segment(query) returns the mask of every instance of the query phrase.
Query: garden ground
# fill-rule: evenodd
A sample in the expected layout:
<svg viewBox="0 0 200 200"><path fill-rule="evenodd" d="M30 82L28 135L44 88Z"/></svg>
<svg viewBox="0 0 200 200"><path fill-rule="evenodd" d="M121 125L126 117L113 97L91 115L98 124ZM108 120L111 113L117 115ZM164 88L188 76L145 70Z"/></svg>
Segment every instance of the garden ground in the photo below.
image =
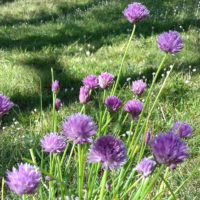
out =
<svg viewBox="0 0 200 200"><path fill-rule="evenodd" d="M0 4L1 11L0 16L0 91L11 98L16 105L14 111L3 119L0 137L0 177L4 176L5 171L23 158L28 156L28 148L37 144L40 136L50 131L48 126L51 101L51 68L53 68L55 78L60 81L61 89L59 96L63 103L63 107L60 113L59 120L63 119L67 114L81 110L78 101L78 94L82 78L89 74L98 74L103 71L107 71L116 74L122 57L125 44L132 27L123 17L122 11L131 0L78 0L74 1L58 0L3 0ZM143 0L142 2L149 8L151 15L149 19L139 24L136 29L136 33L126 59L123 70L123 76L120 81L122 87L129 76L132 80L143 78L150 84L152 76L163 55L156 46L156 36L163 31L174 30L180 31L183 37L185 46L181 53L168 59L157 83L157 89L170 64L175 64L174 70L161 97L157 108L152 118L151 129L155 134L160 131L165 131L170 128L172 123L176 120L186 121L190 123L194 129L194 137L190 140L191 154L190 161L184 164L176 170L176 179L171 184L178 185L196 168L196 172L180 193L180 199L200 199L200 182L199 169L200 159L199 155L200 137L200 114L199 110L200 98L200 6L200 2L196 0ZM131 96L131 93L127 87L127 92L120 96Z"/></svg>

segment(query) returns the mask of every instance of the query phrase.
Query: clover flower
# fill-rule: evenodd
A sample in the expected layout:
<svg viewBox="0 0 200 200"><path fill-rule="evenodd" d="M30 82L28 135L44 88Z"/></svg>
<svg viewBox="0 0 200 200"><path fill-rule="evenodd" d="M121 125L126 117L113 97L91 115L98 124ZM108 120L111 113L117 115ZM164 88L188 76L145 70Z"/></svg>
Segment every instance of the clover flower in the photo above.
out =
<svg viewBox="0 0 200 200"><path fill-rule="evenodd" d="M68 139L72 141L77 144L91 143L92 141L91 137L96 134L97 128L96 124L93 122L92 118L86 115L78 113L77 113L68 117L64 122L62 127L63 131L63 133L66 137Z"/></svg>
<svg viewBox="0 0 200 200"><path fill-rule="evenodd" d="M100 162L101 163L103 168L106 169L112 170L120 168L121 166L125 164L127 157L127 152L125 147L122 141L112 136L103 136L96 140L96 141L92 146L90 149L89 153L88 158L89 163L96 163Z"/></svg>
<svg viewBox="0 0 200 200"><path fill-rule="evenodd" d="M37 168L29 164L25 163L26 164L19 164L17 169L13 167L12 171L8 171L7 174L7 178L6 182L9 188L14 192L19 195L28 194L34 194L39 184L41 179L41 175Z"/></svg>
<svg viewBox="0 0 200 200"><path fill-rule="evenodd" d="M45 135L41 141L41 145L44 152L53 153L59 153L64 151L66 146L65 140L64 140L63 136L61 136L56 133L50 133L46 135Z"/></svg>
<svg viewBox="0 0 200 200"><path fill-rule="evenodd" d="M124 15L127 20L132 23L136 23L142 20L143 20L149 16L149 11L144 5L140 3L135 2L128 5L128 6L123 12Z"/></svg>
<svg viewBox="0 0 200 200"><path fill-rule="evenodd" d="M170 32L165 32L159 35L157 39L157 44L159 49L162 51L167 52L165 53L175 54L179 52L180 52L183 47L183 42L180 35L177 31L168 31Z"/></svg>
<svg viewBox="0 0 200 200"><path fill-rule="evenodd" d="M122 103L122 102L118 97L114 96L110 96L108 97L107 97L105 101L105 105L106 105L110 113L111 112L115 112L121 107Z"/></svg>
<svg viewBox="0 0 200 200"><path fill-rule="evenodd" d="M9 112L12 108L14 105L12 101L10 101L10 99L6 96L2 94L0 94L0 118L1 118L5 115L9 113Z"/></svg>

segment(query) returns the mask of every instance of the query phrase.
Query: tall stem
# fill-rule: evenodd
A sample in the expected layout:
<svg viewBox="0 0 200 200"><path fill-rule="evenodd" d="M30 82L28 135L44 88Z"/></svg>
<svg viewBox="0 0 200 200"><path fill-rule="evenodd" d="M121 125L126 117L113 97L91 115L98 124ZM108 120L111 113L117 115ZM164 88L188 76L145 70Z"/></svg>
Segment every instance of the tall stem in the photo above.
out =
<svg viewBox="0 0 200 200"><path fill-rule="evenodd" d="M113 88L111 94L114 95L116 91L117 87L119 83L119 81L121 77L122 70L123 64L127 54L131 41L135 32L136 25L134 23L133 27L132 32L126 47L125 52L122 59L119 70L117 77L117 79L114 85L113 84Z"/></svg>
<svg viewBox="0 0 200 200"><path fill-rule="evenodd" d="M105 170L102 178L101 184L101 188L100 193L99 200L103 200L104 194L106 183L107 178L108 170Z"/></svg>
<svg viewBox="0 0 200 200"><path fill-rule="evenodd" d="M83 200L83 188L84 176L83 172L84 174L84 160L83 155L84 157L83 148L82 149L81 144L78 144L78 186L79 196L79 200Z"/></svg>

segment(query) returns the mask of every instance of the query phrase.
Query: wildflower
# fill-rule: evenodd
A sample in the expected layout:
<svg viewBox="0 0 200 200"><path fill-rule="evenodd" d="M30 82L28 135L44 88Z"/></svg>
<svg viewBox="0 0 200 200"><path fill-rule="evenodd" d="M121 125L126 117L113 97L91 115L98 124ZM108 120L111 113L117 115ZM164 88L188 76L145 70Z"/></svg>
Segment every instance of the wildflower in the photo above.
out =
<svg viewBox="0 0 200 200"><path fill-rule="evenodd" d="M60 81L56 80L52 83L52 92L57 93L58 93L59 89L60 89L59 82Z"/></svg>
<svg viewBox="0 0 200 200"><path fill-rule="evenodd" d="M29 164L25 163L26 164L19 164L17 169L13 167L12 171L8 171L7 174L7 180L6 182L10 189L11 190L17 194L20 195L27 194L31 194L35 193L36 190L39 183L41 179L41 175L37 168Z"/></svg>
<svg viewBox="0 0 200 200"><path fill-rule="evenodd" d="M148 17L149 15L149 11L144 5L140 3L135 2L130 4L129 4L127 8L123 11L123 13L127 20L132 23L136 23Z"/></svg>
<svg viewBox="0 0 200 200"><path fill-rule="evenodd" d="M77 113L68 117L64 122L62 127L63 131L63 133L67 138L68 139L74 141L74 143L79 144L89 143L93 141L92 140L91 137L96 134L97 128L96 124L93 121L89 116L83 114Z"/></svg>
<svg viewBox="0 0 200 200"><path fill-rule="evenodd" d="M154 156L156 161L160 164L164 164L173 168L175 168L177 165L178 164L183 162L188 156L188 148L185 142L178 136L171 132L166 134L161 134L157 136L152 140L150 145Z"/></svg>
<svg viewBox="0 0 200 200"><path fill-rule="evenodd" d="M99 82L99 86L103 89L105 89L111 85L112 85L112 84L114 80L114 76L113 75L106 72L102 73L101 73L98 78Z"/></svg>
<svg viewBox="0 0 200 200"><path fill-rule="evenodd" d="M9 112L12 108L14 106L13 101L12 103L8 97L3 95L4 94L0 94L0 118L1 118L5 115L9 113Z"/></svg>
<svg viewBox="0 0 200 200"><path fill-rule="evenodd" d="M61 106L61 100L57 98L56 97L55 107L56 111L60 111L59 110Z"/></svg>
<svg viewBox="0 0 200 200"><path fill-rule="evenodd" d="M125 147L122 141L112 136L102 136L101 138L97 139L97 140L92 146L89 152L88 159L89 162L91 163L95 163L99 162L102 163L103 168L112 170L120 168L121 166L125 164L127 156L127 152Z"/></svg>
<svg viewBox="0 0 200 200"><path fill-rule="evenodd" d="M148 177L153 171L156 165L156 162L150 159L146 158L145 158L136 166L136 170L145 177Z"/></svg>
<svg viewBox="0 0 200 200"><path fill-rule="evenodd" d="M94 89L98 88L99 85L97 76L94 75L90 75L86 77L83 79L83 85L89 88L90 89Z"/></svg>
<svg viewBox="0 0 200 200"><path fill-rule="evenodd" d="M58 153L63 152L66 146L66 144L64 138L56 133L50 133L46 135L45 135L41 141L41 145L43 149L43 151L50 153Z"/></svg>
<svg viewBox="0 0 200 200"><path fill-rule="evenodd" d="M81 104L86 104L90 99L90 89L88 87L84 86L83 85L80 89L79 96L79 100Z"/></svg>
<svg viewBox="0 0 200 200"><path fill-rule="evenodd" d="M175 123L174 124L171 130L172 132L177 134L182 138L187 138L192 136L192 131L193 131L191 127L188 123L184 122L181 122L179 121Z"/></svg>
<svg viewBox="0 0 200 200"><path fill-rule="evenodd" d="M115 112L121 107L122 103L122 102L118 97L114 96L110 96L106 98L105 103L105 104L110 112Z"/></svg>
<svg viewBox="0 0 200 200"><path fill-rule="evenodd" d="M180 35L177 31L168 31L170 32L165 32L159 35L157 39L157 44L161 51L163 51L167 53L174 54L180 52L183 47L183 42Z"/></svg>
<svg viewBox="0 0 200 200"><path fill-rule="evenodd" d="M142 111L143 107L143 103L141 101L137 100L129 100L124 106L124 110L129 113L130 113L133 118L133 119L137 119L139 115Z"/></svg>
<svg viewBox="0 0 200 200"><path fill-rule="evenodd" d="M144 82L142 81L144 80L136 80L138 81L133 81L132 84L132 88L131 88L134 94L139 96L140 95L145 91L146 87L146 83Z"/></svg>

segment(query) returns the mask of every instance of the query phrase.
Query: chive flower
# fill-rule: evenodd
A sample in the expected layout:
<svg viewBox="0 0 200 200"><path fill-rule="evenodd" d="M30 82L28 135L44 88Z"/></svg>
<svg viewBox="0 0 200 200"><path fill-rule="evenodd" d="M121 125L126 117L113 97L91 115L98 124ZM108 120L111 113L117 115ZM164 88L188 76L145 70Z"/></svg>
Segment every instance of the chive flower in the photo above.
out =
<svg viewBox="0 0 200 200"><path fill-rule="evenodd" d="M64 151L66 146L65 140L64 140L63 136L59 135L56 133L50 133L46 135L45 135L41 141L41 145L44 152L53 153L59 153Z"/></svg>
<svg viewBox="0 0 200 200"><path fill-rule="evenodd" d="M130 23L134 23L134 24L142 20L143 20L148 17L150 12L149 11L144 5L140 3L135 2L130 4L129 4L127 8L123 11L124 16Z"/></svg>
<svg viewBox="0 0 200 200"><path fill-rule="evenodd" d="M143 103L141 101L137 100L129 100L124 106L124 110L129 113L130 113L133 119L137 119L140 114L142 111L143 107Z"/></svg>
<svg viewBox="0 0 200 200"><path fill-rule="evenodd" d="M61 105L61 100L57 98L56 97L55 107L56 111L59 111L61 107L62 103Z"/></svg>
<svg viewBox="0 0 200 200"><path fill-rule="evenodd" d="M96 75L90 75L86 77L83 79L83 85L89 88L90 89L95 89L99 87L98 78Z"/></svg>
<svg viewBox="0 0 200 200"><path fill-rule="evenodd" d="M24 164L19 164L17 169L13 167L12 171L8 171L7 174L7 178L6 182L11 191L12 191L19 195L30 194L34 194L39 184L41 179L41 175L37 168L36 167L26 163Z"/></svg>
<svg viewBox="0 0 200 200"><path fill-rule="evenodd" d="M6 96L2 94L0 94L0 118L1 118L5 115L9 113L9 112L12 108L14 105L12 101L10 101L10 99Z"/></svg>
<svg viewBox="0 0 200 200"><path fill-rule="evenodd" d="M102 73L98 76L99 84L100 88L105 89L110 86L111 86L114 80L114 76L112 74L105 72L103 73Z"/></svg>
<svg viewBox="0 0 200 200"><path fill-rule="evenodd" d="M164 164L174 169L178 164L183 162L188 156L188 148L185 142L177 135L171 132L170 132L166 134L162 134L162 133L155 137L151 142L150 146L155 159L159 164Z"/></svg>
<svg viewBox="0 0 200 200"><path fill-rule="evenodd" d="M182 138L188 138L192 137L192 133L193 131L191 127L188 123L185 122L181 122L179 121L175 123L174 124L171 130L172 132L177 134Z"/></svg>
<svg viewBox="0 0 200 200"><path fill-rule="evenodd" d="M112 136L108 136L110 135L106 136L103 136L96 140L96 141L91 147L89 151L88 159L89 163L101 163L103 168L105 169L114 170L119 168L125 164L126 162L127 156L127 152L125 146L122 141Z"/></svg>
<svg viewBox="0 0 200 200"><path fill-rule="evenodd" d="M131 89L134 94L138 96L144 93L145 90L147 85L145 84L147 83L143 82L143 80L137 80L132 82L132 86Z"/></svg>
<svg viewBox="0 0 200 200"><path fill-rule="evenodd" d="M68 117L64 122L62 126L63 133L66 138L72 141L77 144L91 143L92 141L91 137L95 135L97 130L97 127L92 118L86 115L78 113L77 113Z"/></svg>
<svg viewBox="0 0 200 200"><path fill-rule="evenodd" d="M60 89L59 82L60 81L56 80L52 83L52 92L57 93L58 93L59 89Z"/></svg>
<svg viewBox="0 0 200 200"><path fill-rule="evenodd" d="M145 158L136 166L136 170L145 177L147 177L152 173L155 168L156 164L156 162L150 159L146 158Z"/></svg>
<svg viewBox="0 0 200 200"><path fill-rule="evenodd" d="M108 108L109 112L116 112L121 107L122 103L122 102L118 97L114 96L110 96L106 98L105 103L106 107Z"/></svg>
<svg viewBox="0 0 200 200"><path fill-rule="evenodd" d="M84 86L83 85L80 89L79 96L79 102L82 104L86 104L90 99L90 89L88 87Z"/></svg>
<svg viewBox="0 0 200 200"><path fill-rule="evenodd" d="M181 51L183 47L183 43L182 39L180 35L177 31L168 31L170 32L165 32L159 35L157 39L157 44L159 49L162 51L167 52L165 53L175 54Z"/></svg>

